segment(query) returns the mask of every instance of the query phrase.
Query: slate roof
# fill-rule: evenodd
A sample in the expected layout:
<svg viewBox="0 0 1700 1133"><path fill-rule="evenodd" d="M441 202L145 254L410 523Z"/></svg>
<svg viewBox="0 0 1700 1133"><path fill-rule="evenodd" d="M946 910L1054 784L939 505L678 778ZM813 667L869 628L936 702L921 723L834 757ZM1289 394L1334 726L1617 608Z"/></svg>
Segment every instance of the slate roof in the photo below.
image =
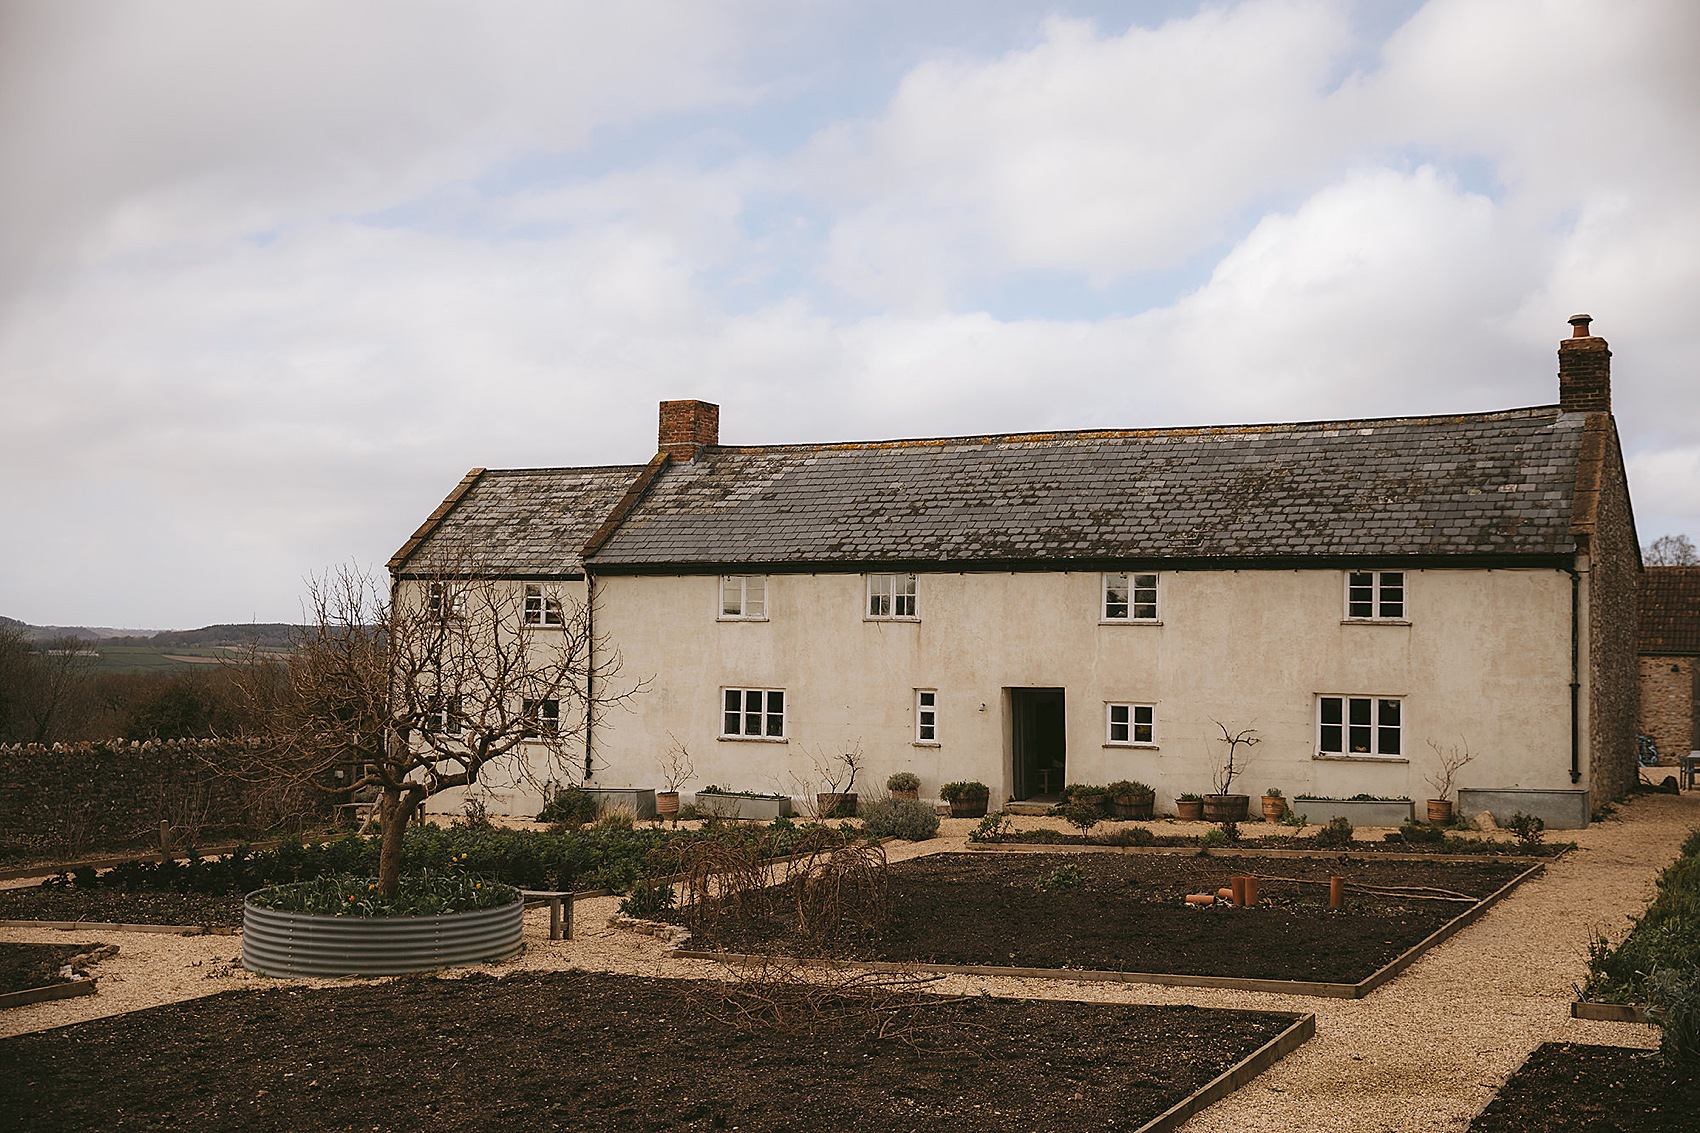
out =
<svg viewBox="0 0 1700 1133"><path fill-rule="evenodd" d="M644 467L634 466L474 471L390 562L390 569L406 577L469 569L500 577L560 577L584 572L582 550Z"/></svg>
<svg viewBox="0 0 1700 1133"><path fill-rule="evenodd" d="M1588 417L1549 406L1472 415L1137 431L1097 431L809 446L714 447L693 462L664 467L590 560L597 569L657 570L669 566L747 565L851 568L856 564L993 564L1034 567L1056 562L1302 560L1322 557L1557 558L1577 549L1570 525L1581 438Z"/></svg>
<svg viewBox="0 0 1700 1133"><path fill-rule="evenodd" d="M1663 655L1700 655L1700 566L1651 566L1646 568L1639 587L1639 649L1642 654Z"/></svg>

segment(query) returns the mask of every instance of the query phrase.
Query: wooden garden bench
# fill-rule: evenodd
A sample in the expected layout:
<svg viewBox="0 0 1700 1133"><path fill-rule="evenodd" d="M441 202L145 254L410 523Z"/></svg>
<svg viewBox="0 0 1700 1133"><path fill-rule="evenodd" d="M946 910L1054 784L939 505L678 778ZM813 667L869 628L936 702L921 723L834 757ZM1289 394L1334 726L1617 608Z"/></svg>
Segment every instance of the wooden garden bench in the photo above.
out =
<svg viewBox="0 0 1700 1133"><path fill-rule="evenodd" d="M574 940L573 920L575 892L520 889L527 908L548 904L550 911L550 940Z"/></svg>

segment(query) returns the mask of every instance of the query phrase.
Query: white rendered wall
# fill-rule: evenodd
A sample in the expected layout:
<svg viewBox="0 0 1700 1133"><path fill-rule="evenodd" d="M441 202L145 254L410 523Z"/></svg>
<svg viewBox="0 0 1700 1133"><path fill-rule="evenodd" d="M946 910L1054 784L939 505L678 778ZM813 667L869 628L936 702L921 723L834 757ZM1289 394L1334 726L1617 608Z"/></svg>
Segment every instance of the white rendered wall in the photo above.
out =
<svg viewBox="0 0 1700 1133"><path fill-rule="evenodd" d="M687 748L697 771L685 790L704 785L805 795L815 759L858 744L868 764L857 787L874 791L893 770L914 770L930 795L946 780L980 779L1002 800L1011 791L1006 688L1060 687L1066 690L1068 781L1100 783L1128 777L1153 784L1165 808L1177 793L1211 791L1211 767L1223 750L1212 719L1262 735L1239 791L1427 797L1438 761L1427 742L1466 743L1477 759L1459 776L1458 786L1570 789L1570 582L1561 570L1406 571L1408 625L1345 624L1342 571L1203 571L1162 573L1159 624L1100 624L1100 573L921 574L916 622L864 620L864 576L857 574L773 575L767 581L767 622L720 621L717 576L603 576L596 580L598 626L620 649L626 676L651 682L628 712L613 713L595 735L596 786L658 786L659 760L677 741ZM1403 698L1403 761L1370 762L1317 760L1315 713L1319 693ZM720 739L723 687L783 688L788 700L787 743ZM1155 704L1156 749L1105 746L1105 702ZM939 746L914 744L914 691L938 690Z"/></svg>

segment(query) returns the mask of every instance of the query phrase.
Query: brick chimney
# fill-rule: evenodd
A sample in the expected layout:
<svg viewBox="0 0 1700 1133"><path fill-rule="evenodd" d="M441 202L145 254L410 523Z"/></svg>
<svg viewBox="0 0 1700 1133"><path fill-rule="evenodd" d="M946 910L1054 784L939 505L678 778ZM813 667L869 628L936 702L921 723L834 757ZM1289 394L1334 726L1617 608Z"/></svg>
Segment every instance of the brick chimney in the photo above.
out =
<svg viewBox="0 0 1700 1133"><path fill-rule="evenodd" d="M694 460L704 447L718 446L719 405L695 400L660 401L659 415L658 451L669 455L674 461L685 462Z"/></svg>
<svg viewBox="0 0 1700 1133"><path fill-rule="evenodd" d="M1568 320L1573 328L1572 337L1562 340L1559 349L1559 404L1562 412L1610 413L1610 353L1606 340L1590 333L1591 316L1579 313Z"/></svg>

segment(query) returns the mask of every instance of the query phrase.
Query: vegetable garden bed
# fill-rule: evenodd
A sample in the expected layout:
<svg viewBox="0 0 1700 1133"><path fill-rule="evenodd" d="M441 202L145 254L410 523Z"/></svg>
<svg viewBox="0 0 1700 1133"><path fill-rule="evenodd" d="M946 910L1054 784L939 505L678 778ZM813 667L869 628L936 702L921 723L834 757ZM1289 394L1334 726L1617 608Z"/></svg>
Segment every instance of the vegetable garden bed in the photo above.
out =
<svg viewBox="0 0 1700 1133"><path fill-rule="evenodd" d="M233 992L0 1041L0 1109L31 1130L239 1128L262 1131L313 1128L568 1128L585 1130L804 1129L972 1131L1016 1127L1040 1133L1175 1127L1206 1100L1236 1088L1313 1032L1313 1016L1196 1008L916 995L895 997L844 991L812 999L712 982L664 981L598 973L560 972L455 980L415 978L368 986Z"/></svg>
<svg viewBox="0 0 1700 1133"><path fill-rule="evenodd" d="M1664 1133L1692 1129L1700 1111L1700 1078L1667 1067L1656 1052L1630 1048L1549 1042L1537 1048L1468 1127L1475 1133L1555 1133L1586 1129L1614 1133Z"/></svg>
<svg viewBox="0 0 1700 1133"><path fill-rule="evenodd" d="M817 957L928 967L966 967L986 973L1222 986L1352 998L1360 997L1411 962L1419 945L1429 946L1455 931L1540 866L1499 860L1443 861L1238 857L1228 860L1176 855L1070 854L991 854L981 852L920 857L890 867L892 920L875 942L820 948L799 940L785 916L741 924L724 918L700 931L687 955L782 953L805 959ZM1263 878L1256 907L1187 908L1183 895L1217 891L1235 873ZM1463 895L1461 900L1435 900L1351 890L1344 910L1329 910L1327 879L1342 874L1355 886L1421 886Z"/></svg>

